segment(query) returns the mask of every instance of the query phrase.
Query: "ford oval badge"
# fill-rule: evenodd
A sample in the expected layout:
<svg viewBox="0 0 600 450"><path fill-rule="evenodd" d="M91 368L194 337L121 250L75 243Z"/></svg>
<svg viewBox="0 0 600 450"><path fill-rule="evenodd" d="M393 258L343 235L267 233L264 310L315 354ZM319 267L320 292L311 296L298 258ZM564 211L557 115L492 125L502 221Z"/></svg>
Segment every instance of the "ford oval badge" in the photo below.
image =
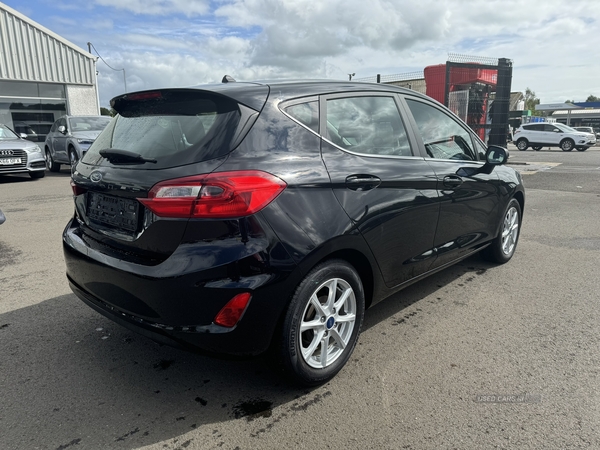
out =
<svg viewBox="0 0 600 450"><path fill-rule="evenodd" d="M102 179L102 173L97 171L93 171L90 176L90 180L93 182L100 182Z"/></svg>

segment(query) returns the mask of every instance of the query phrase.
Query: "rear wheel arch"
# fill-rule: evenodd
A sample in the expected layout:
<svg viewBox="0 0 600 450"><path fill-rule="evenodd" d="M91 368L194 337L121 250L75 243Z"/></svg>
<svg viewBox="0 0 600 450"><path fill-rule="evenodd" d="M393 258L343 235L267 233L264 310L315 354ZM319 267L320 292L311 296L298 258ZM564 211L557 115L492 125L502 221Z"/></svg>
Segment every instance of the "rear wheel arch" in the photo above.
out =
<svg viewBox="0 0 600 450"><path fill-rule="evenodd" d="M519 203L521 210L521 220L523 220L522 218L524 214L525 202L525 200L523 192L519 191L518 191L514 194L513 198L515 198Z"/></svg>
<svg viewBox="0 0 600 450"><path fill-rule="evenodd" d="M331 259L338 259L343 260L350 264L357 272L362 282L365 298L365 310L372 304L374 285L374 278L372 265L364 254L357 250L353 249L342 249L334 252L319 260L315 267L319 264Z"/></svg>

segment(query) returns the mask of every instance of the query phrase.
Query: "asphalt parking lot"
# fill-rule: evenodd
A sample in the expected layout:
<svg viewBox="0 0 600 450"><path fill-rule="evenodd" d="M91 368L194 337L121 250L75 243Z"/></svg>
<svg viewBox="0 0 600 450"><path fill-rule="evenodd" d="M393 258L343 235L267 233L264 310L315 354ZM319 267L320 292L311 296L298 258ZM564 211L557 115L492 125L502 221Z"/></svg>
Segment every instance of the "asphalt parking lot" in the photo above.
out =
<svg viewBox="0 0 600 450"><path fill-rule="evenodd" d="M521 152L511 146L510 164L522 173L527 191L522 232L515 258L505 266L492 266L476 256L414 285L368 310L358 347L344 370L328 384L311 390L292 387L262 358L244 361L213 359L158 345L111 322L81 303L70 291L65 278L60 234L73 210L68 167L35 181L26 176L0 176L0 207L8 219L0 228L0 446L4 449L279 449L283 448L378 449L533 449L600 448L600 276L600 147L566 153L557 149Z"/></svg>

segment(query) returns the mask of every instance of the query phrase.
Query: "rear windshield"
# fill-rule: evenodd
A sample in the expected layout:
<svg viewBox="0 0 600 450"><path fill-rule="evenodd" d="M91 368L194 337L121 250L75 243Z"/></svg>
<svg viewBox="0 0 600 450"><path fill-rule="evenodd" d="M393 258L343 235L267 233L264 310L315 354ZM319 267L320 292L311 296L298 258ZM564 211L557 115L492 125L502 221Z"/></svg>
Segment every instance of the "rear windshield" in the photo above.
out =
<svg viewBox="0 0 600 450"><path fill-rule="evenodd" d="M240 111L237 103L227 97L197 90L164 90L121 97L115 100L114 109L119 113L104 130L95 141L82 159L83 163L95 165L102 164L110 164L98 153L105 149L116 149L129 151L150 159L155 159L156 163L135 164L131 167L155 169L171 167L203 161L222 156L228 153L240 120Z"/></svg>

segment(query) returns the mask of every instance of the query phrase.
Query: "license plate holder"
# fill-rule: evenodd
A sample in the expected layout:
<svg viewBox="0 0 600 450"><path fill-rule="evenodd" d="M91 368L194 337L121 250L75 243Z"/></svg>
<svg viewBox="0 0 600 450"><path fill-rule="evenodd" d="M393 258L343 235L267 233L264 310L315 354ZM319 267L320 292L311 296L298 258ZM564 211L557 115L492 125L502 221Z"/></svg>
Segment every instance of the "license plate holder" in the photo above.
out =
<svg viewBox="0 0 600 450"><path fill-rule="evenodd" d="M22 163L22 159L20 158L0 158L0 165L13 165L20 164Z"/></svg>
<svg viewBox="0 0 600 450"><path fill-rule="evenodd" d="M138 227L139 205L138 200L113 196L95 192L88 192L88 208L87 210L88 218L99 223L130 232L135 232Z"/></svg>

